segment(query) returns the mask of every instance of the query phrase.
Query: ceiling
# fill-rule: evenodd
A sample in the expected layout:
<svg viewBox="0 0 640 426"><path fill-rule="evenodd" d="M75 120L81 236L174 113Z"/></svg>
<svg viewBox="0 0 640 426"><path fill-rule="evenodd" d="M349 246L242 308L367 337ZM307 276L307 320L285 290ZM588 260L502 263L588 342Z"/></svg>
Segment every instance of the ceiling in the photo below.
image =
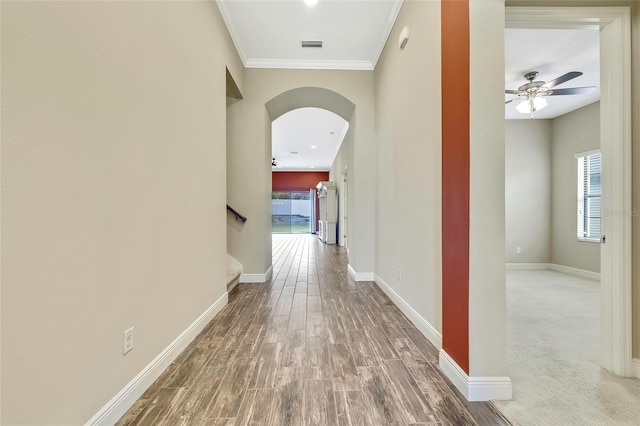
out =
<svg viewBox="0 0 640 426"><path fill-rule="evenodd" d="M373 70L404 0L320 0L313 7L300 0L222 0L217 3L245 67L250 68L345 69ZM550 81L570 71L581 71L583 75L557 87L561 88L595 86L597 90L587 95L551 96L547 107L534 113L534 119L552 119L599 100L599 30L559 30L505 29L505 88L516 89L526 82L522 74L531 71L539 71L537 80ZM280 166L273 170L328 170L333 160L348 126L343 119L330 112L313 108L303 108L284 115L273 123L273 155ZM516 109L518 101L505 105L505 119L529 119L531 115L519 113ZM323 48L301 48L301 40L323 40ZM505 101L511 99L514 95L505 95Z"/></svg>
<svg viewBox="0 0 640 426"><path fill-rule="evenodd" d="M217 3L245 67L254 68L347 69L373 70L380 55L402 4L402 0L332 1L320 0L314 5L308 5L303 1L268 1L224 0ZM301 40L323 40L323 48L301 48Z"/></svg>
<svg viewBox="0 0 640 426"><path fill-rule="evenodd" d="M285 114L273 121L272 128L272 153L278 165L272 168L273 171L298 171L311 170L328 171L337 153L349 126L347 121L332 112L318 108L300 108Z"/></svg>
<svg viewBox="0 0 640 426"><path fill-rule="evenodd" d="M505 29L505 88L514 90L526 82L523 74L529 71L538 71L539 75L535 80L550 81L570 71L581 71L583 75L558 86L557 89L575 87L596 86L597 90L589 94L583 95L555 96L547 97L548 106L534 113L534 119L552 119L590 104L600 99L599 44L599 30L563 30ZM505 105L505 119L528 119L531 115L519 113L516 109L518 101ZM514 98L514 95L505 95L505 101Z"/></svg>

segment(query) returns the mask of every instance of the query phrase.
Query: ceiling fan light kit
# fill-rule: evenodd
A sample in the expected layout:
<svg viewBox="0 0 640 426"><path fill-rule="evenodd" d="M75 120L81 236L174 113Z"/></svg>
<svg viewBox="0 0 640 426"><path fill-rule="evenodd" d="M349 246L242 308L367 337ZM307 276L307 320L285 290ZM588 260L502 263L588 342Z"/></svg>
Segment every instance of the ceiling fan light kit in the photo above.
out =
<svg viewBox="0 0 640 426"><path fill-rule="evenodd" d="M521 113L528 114L542 109L548 105L547 99L540 97L530 97L532 98L525 99L515 107Z"/></svg>
<svg viewBox="0 0 640 426"><path fill-rule="evenodd" d="M555 86L559 85L582 75L582 72L575 71L569 72L555 79L548 82L540 81L534 81L538 75L538 71L532 71L524 74L524 77L528 82L521 86L516 90L505 90L505 94L512 94L518 96L505 102L505 105L517 100L523 100L516 107L517 111L524 114L530 114L533 119L533 113L542 109L549 104L544 97L548 96L586 94L591 92L596 89L595 86L560 89L552 90Z"/></svg>

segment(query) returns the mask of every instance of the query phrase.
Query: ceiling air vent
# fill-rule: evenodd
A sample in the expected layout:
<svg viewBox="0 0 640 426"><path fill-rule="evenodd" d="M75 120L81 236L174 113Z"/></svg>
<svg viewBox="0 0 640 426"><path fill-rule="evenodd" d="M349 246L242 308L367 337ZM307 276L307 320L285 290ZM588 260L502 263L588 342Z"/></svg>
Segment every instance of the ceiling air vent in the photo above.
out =
<svg viewBox="0 0 640 426"><path fill-rule="evenodd" d="M304 48L312 47L315 48L322 48L323 44L323 40L302 40L300 45Z"/></svg>

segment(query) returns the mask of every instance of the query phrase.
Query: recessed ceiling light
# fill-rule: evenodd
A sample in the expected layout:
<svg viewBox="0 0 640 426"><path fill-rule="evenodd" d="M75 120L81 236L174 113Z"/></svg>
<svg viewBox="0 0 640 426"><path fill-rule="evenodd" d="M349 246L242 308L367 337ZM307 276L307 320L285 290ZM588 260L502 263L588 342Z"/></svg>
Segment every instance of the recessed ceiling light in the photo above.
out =
<svg viewBox="0 0 640 426"><path fill-rule="evenodd" d="M316 145L312 145L311 148L311 149L315 149L318 147Z"/></svg>
<svg viewBox="0 0 640 426"><path fill-rule="evenodd" d="M315 168L313 167L315 166L310 166L311 169Z"/></svg>
<svg viewBox="0 0 640 426"><path fill-rule="evenodd" d="M318 0L304 0L305 4L310 5L308 6L312 6L316 4L317 4Z"/></svg>

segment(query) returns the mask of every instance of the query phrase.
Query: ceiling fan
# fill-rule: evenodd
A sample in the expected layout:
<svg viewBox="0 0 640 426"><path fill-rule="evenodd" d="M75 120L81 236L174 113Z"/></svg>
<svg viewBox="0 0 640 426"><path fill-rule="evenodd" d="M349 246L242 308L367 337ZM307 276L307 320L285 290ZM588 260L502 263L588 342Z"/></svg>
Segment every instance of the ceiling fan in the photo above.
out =
<svg viewBox="0 0 640 426"><path fill-rule="evenodd" d="M570 95L586 94L591 92L597 88L595 86L554 89L557 86L582 75L582 72L575 71L569 72L555 79L548 82L540 81L534 81L538 75L538 71L532 71L524 74L524 78L528 81L516 90L505 90L505 94L512 94L518 96L505 102L505 105L518 100L523 101L515 107L520 113L530 113L533 117L533 112L537 111L547 106L548 102L545 98L547 96Z"/></svg>
<svg viewBox="0 0 640 426"><path fill-rule="evenodd" d="M278 162L280 161L275 159L277 158L273 157L272 160L272 167L281 168L285 167L289 167L291 165L287 164L285 164Z"/></svg>

